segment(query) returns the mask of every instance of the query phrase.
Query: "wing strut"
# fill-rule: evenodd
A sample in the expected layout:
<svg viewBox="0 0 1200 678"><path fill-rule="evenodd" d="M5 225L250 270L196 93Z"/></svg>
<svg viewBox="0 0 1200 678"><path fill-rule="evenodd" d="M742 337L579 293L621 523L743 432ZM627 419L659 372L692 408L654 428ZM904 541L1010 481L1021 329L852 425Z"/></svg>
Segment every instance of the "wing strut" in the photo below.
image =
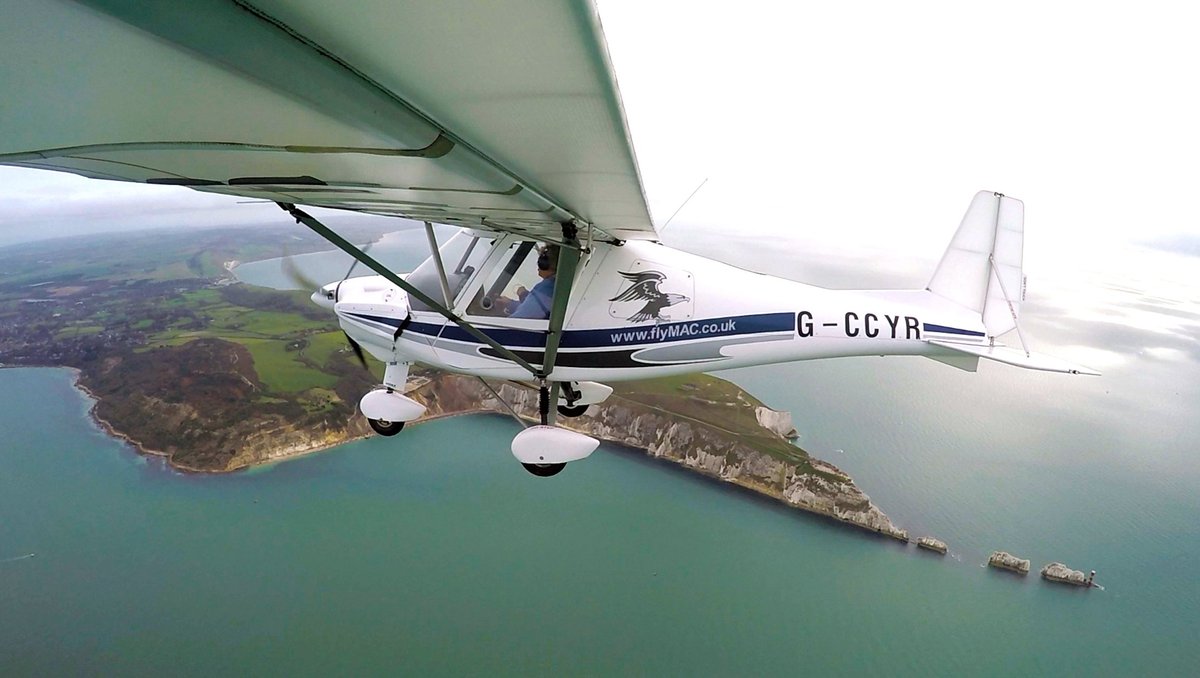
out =
<svg viewBox="0 0 1200 678"><path fill-rule="evenodd" d="M453 302L445 269L438 247L437 242L432 225L429 221L425 221L424 226L431 253L439 275L439 281L445 301L446 307L449 307Z"/></svg>
<svg viewBox="0 0 1200 678"><path fill-rule="evenodd" d="M442 304L436 301L416 288L313 217L290 203L277 202L277 205L296 219L298 223L303 224L334 245L408 293L495 350L500 356L512 361L539 379L544 379L544 370L539 370L525 360L491 338L474 326L456 315ZM554 303L558 303L557 288ZM557 349L557 338L553 343ZM565 312L565 298L562 304Z"/></svg>
<svg viewBox="0 0 1200 678"><path fill-rule="evenodd" d="M542 370L538 373L540 394L539 407L542 424L553 424L555 410L550 403L557 403L560 384L556 381L550 382L548 388L546 379L552 373L561 339L568 304L581 254L577 226L571 222L564 222L562 226L563 242L565 246L560 247L555 279L555 287L550 311L548 331L542 363Z"/></svg>

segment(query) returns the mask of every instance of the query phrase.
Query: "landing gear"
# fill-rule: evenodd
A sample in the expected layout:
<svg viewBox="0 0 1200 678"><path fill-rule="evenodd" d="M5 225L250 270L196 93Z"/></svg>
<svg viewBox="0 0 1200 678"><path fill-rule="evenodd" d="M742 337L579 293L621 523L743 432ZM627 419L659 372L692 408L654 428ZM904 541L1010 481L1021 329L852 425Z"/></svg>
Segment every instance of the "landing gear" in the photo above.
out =
<svg viewBox="0 0 1200 678"><path fill-rule="evenodd" d="M550 477L556 475L565 468L566 463L544 464L522 463L523 468L532 475L540 477Z"/></svg>
<svg viewBox="0 0 1200 678"><path fill-rule="evenodd" d="M587 410L589 406L585 404L583 405L572 406L562 405L558 405L557 408L558 413L566 417L577 417L583 415Z"/></svg>
<svg viewBox="0 0 1200 678"><path fill-rule="evenodd" d="M368 422L371 428L378 434L389 437L397 434L404 428L404 421L393 422L385 420L368 418Z"/></svg>
<svg viewBox="0 0 1200 678"><path fill-rule="evenodd" d="M377 434L384 436L394 436L403 429L405 422L417 419L424 413L426 407L396 391L403 388L407 377L408 363L390 363L386 367L383 388L378 388L364 395L359 404L359 409L367 419L370 426Z"/></svg>
<svg viewBox="0 0 1200 678"><path fill-rule="evenodd" d="M578 382L560 382L560 392L556 400L557 412L563 416L572 418L585 414L590 405L604 402L613 391L611 387L594 382L582 381Z"/></svg>

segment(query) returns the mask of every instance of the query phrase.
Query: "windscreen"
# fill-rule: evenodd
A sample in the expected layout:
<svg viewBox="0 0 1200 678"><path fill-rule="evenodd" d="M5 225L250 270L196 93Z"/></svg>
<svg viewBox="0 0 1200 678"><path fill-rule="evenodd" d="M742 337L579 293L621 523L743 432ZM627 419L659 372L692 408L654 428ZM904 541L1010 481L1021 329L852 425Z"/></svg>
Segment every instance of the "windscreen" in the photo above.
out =
<svg viewBox="0 0 1200 678"><path fill-rule="evenodd" d="M484 261L492 247L493 239L473 235L466 231L459 231L438 249L446 272L446 276L452 302L465 284ZM437 301L444 301L444 296L435 259L430 256L407 277L407 281L422 292ZM415 310L430 311L435 309L410 296L410 307Z"/></svg>

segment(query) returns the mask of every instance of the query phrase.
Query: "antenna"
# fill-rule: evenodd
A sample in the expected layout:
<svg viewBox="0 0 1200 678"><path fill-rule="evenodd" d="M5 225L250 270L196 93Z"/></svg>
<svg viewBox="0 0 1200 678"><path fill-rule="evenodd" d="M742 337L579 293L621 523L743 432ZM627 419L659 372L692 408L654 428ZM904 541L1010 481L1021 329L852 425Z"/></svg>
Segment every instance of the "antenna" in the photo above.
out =
<svg viewBox="0 0 1200 678"><path fill-rule="evenodd" d="M660 234L665 231L667 227L675 217L704 185L708 181L708 177L705 177L700 183L675 211L667 221L663 225L659 231Z"/></svg>

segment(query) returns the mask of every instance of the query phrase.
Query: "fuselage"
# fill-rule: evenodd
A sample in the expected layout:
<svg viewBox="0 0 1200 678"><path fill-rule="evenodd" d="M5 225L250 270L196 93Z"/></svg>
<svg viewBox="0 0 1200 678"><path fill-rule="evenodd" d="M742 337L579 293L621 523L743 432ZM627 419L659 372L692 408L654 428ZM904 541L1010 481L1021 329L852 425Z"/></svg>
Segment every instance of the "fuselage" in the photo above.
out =
<svg viewBox="0 0 1200 678"><path fill-rule="evenodd" d="M984 341L985 332L979 316L926 290L832 290L752 272L652 242L633 241L618 245L597 243L580 264L567 308L563 334L551 378L558 381L619 381L792 361L852 356L919 355L935 357L946 352L928 340ZM342 328L376 358L387 363L417 362L452 371L504 379L528 379L528 373L436 312L410 300L407 294L379 276L350 279L341 284L334 307ZM448 283L444 288L431 260L406 277L406 281L439 300L449 293L453 311L532 364L540 365L548 327L548 320L506 317L498 298L517 297L521 238L463 231L440 248Z"/></svg>

